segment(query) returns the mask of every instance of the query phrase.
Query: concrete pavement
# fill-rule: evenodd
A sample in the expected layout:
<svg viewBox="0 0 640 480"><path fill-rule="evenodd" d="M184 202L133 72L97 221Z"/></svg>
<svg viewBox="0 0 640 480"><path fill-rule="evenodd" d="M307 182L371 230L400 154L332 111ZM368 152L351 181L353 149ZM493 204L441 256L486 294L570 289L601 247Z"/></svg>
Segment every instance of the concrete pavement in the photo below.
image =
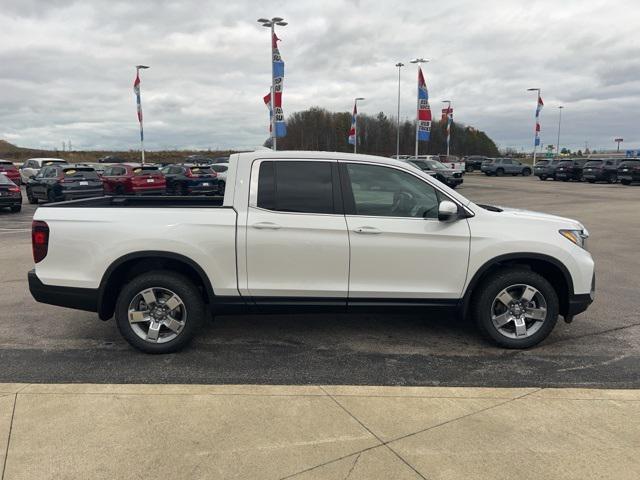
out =
<svg viewBox="0 0 640 480"><path fill-rule="evenodd" d="M2 479L160 479L164 478L215 479L378 479L583 479L597 478L636 479L640 477L640 390L336 386L39 384L0 384L0 465L4 465Z"/></svg>

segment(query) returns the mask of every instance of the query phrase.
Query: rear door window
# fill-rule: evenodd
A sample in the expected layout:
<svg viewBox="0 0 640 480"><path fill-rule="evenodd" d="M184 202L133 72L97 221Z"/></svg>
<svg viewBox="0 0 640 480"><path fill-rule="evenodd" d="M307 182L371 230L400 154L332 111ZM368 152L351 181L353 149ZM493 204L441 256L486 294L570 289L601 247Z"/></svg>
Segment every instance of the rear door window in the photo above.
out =
<svg viewBox="0 0 640 480"><path fill-rule="evenodd" d="M265 161L260 164L257 198L257 207L284 212L313 213L331 214L335 212L332 164L334 162L310 161Z"/></svg>

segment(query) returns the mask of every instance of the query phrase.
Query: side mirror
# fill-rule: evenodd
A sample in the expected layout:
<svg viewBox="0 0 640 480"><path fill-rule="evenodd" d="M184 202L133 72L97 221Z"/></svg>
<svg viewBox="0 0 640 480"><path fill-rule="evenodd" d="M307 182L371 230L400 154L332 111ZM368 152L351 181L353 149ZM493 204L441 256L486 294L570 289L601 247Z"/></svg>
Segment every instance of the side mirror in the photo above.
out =
<svg viewBox="0 0 640 480"><path fill-rule="evenodd" d="M444 222L450 221L456 219L458 214L458 206L454 203L448 200L444 200L439 204L438 211L438 220Z"/></svg>

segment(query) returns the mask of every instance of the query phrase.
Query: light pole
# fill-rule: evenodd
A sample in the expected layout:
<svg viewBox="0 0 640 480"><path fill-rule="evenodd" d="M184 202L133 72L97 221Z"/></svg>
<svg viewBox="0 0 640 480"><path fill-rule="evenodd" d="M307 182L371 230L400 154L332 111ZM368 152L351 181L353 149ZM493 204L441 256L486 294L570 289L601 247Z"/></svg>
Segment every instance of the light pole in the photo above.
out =
<svg viewBox="0 0 640 480"><path fill-rule="evenodd" d="M273 17L271 20L263 18L257 20L263 27L270 28L271 34L270 38L272 66L272 76L270 94L271 118L270 120L271 126L272 150L277 151L276 132L275 88L276 90L274 66L276 60L274 57L274 50L277 48L274 41L275 29L275 25L282 26L286 26L288 23L284 21L284 19L280 17ZM278 57L277 61L279 61Z"/></svg>
<svg viewBox="0 0 640 480"><path fill-rule="evenodd" d="M356 97L354 101L354 153L357 153L357 143L358 139L357 130L357 116L358 118L357 102L366 99L363 97Z"/></svg>
<svg viewBox="0 0 640 480"><path fill-rule="evenodd" d="M446 136L446 150L447 160L449 160L450 146L450 127L451 111L450 113L451 107L451 101L449 100L445 100L441 102L447 104L447 113Z"/></svg>
<svg viewBox="0 0 640 480"><path fill-rule="evenodd" d="M400 109L401 75L401 69L404 65L403 63L399 62L395 65L398 69L398 87L397 110L397 132L396 159L400 158L399 157L400 143Z"/></svg>
<svg viewBox="0 0 640 480"><path fill-rule="evenodd" d="M617 144L617 153L621 152L620 151L620 143L623 142L623 138L615 138L614 140Z"/></svg>
<svg viewBox="0 0 640 480"><path fill-rule="evenodd" d="M416 122L415 146L415 158L418 159L419 149L419 127L420 123L419 114L420 104L420 100L418 97L417 101ZM418 71L420 71L420 67L422 63L427 63L430 61L420 57L410 61L410 63L418 65Z"/></svg>
<svg viewBox="0 0 640 480"><path fill-rule="evenodd" d="M143 117L141 103L141 97L140 84L139 71L142 69L147 69L151 67L144 65L136 65L136 78L134 82L134 91L136 95L137 107L137 113L139 121L140 134L141 152L141 164L144 165L145 161L144 136L143 129Z"/></svg>
<svg viewBox="0 0 640 480"><path fill-rule="evenodd" d="M560 142L561 125L562 113L562 109L564 108L562 105L558 107L559 111L558 129L556 150L558 158L560 158L560 146L559 148Z"/></svg>
<svg viewBox="0 0 640 480"><path fill-rule="evenodd" d="M527 91L537 91L536 115L535 138L534 142L533 157L533 165L535 168L536 160L536 152L537 146L539 142L539 105L540 101L541 89L539 88L528 88Z"/></svg>

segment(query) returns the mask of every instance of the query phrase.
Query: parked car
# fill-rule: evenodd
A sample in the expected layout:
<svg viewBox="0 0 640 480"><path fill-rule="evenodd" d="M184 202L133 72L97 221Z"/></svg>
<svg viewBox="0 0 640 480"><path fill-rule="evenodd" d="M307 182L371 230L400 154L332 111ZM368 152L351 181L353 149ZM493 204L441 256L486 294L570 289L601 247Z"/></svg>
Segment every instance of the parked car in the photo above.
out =
<svg viewBox="0 0 640 480"><path fill-rule="evenodd" d="M128 162L124 159L120 157L113 155L107 155L109 156L105 156L98 159L98 163L107 163L111 164L118 163L124 163Z"/></svg>
<svg viewBox="0 0 640 480"><path fill-rule="evenodd" d="M582 175L584 180L590 183L594 183L598 181L605 181L611 184L616 183L618 179L617 171L619 166L623 159L589 159L584 165Z"/></svg>
<svg viewBox="0 0 640 480"><path fill-rule="evenodd" d="M477 170L481 170L482 163L487 160L491 159L490 157L474 155L473 156L469 156L464 159L465 165L465 172L473 172Z"/></svg>
<svg viewBox="0 0 640 480"><path fill-rule="evenodd" d="M534 167L534 175L538 177L540 180L555 179L555 174L557 166L561 160L557 159L547 160L549 159L543 159L537 161Z"/></svg>
<svg viewBox="0 0 640 480"><path fill-rule="evenodd" d="M223 195L226 187L227 173L229 167L229 163L217 163L211 165L210 168L217 173L218 183L218 190L219 194Z"/></svg>
<svg viewBox="0 0 640 480"><path fill-rule="evenodd" d="M408 158L410 159L404 160L415 166L431 176L444 183L451 188L455 189L459 185L463 183L462 173L453 169L447 167L437 160Z"/></svg>
<svg viewBox="0 0 640 480"><path fill-rule="evenodd" d="M617 174L618 178L623 185L629 185L633 182L640 182L640 160L625 160L620 163Z"/></svg>
<svg viewBox="0 0 640 480"><path fill-rule="evenodd" d="M67 164L67 161L63 159L51 158L31 158L24 162L20 169L21 179L22 183L25 184L27 183L31 176L35 176L38 174L42 167L57 164Z"/></svg>
<svg viewBox="0 0 640 480"><path fill-rule="evenodd" d="M539 213L477 205L408 163L386 158L333 152L283 151L233 154L225 197L109 197L47 205L35 211L32 236L35 267L28 275L30 290L36 301L96 312L104 320L114 317L122 336L133 346L146 352L165 353L184 347L211 314L246 311L269 312L312 308L317 311L445 308L474 319L484 333L496 343L507 348L528 348L540 342L552 331L560 314L568 322L589 307L595 295L594 261L586 248L587 230L579 221Z"/></svg>
<svg viewBox="0 0 640 480"><path fill-rule="evenodd" d="M481 167L481 171L487 175L502 176L506 174L510 174L514 176L519 175L527 176L531 175L531 167L522 163L517 160L508 158L497 158L495 159L491 159L484 162Z"/></svg>
<svg viewBox="0 0 640 480"><path fill-rule="evenodd" d="M21 183L21 177L20 173L18 169L11 161L7 160L0 160L0 175L3 175L10 179L13 183L19 186Z"/></svg>
<svg viewBox="0 0 640 480"><path fill-rule="evenodd" d="M176 164L164 167L161 171L166 180L166 193L172 195L212 195L218 193L218 184L217 173L207 165Z"/></svg>
<svg viewBox="0 0 640 480"><path fill-rule="evenodd" d="M10 208L11 212L21 212L22 198L20 187L13 182L10 178L0 173L0 208Z"/></svg>
<svg viewBox="0 0 640 480"><path fill-rule="evenodd" d="M450 168L459 172L464 173L466 170L465 162L464 159L460 159L458 156L452 155L440 154L442 155L437 155L435 159L439 161L448 168Z"/></svg>
<svg viewBox="0 0 640 480"><path fill-rule="evenodd" d="M555 176L556 180L567 181L572 180L581 181L582 179L583 168L587 161L587 159L574 159L570 160L561 160L556 169Z"/></svg>
<svg viewBox="0 0 640 480"><path fill-rule="evenodd" d="M130 163L125 164L111 165L104 172L102 176L105 188L105 193L109 195L164 195L166 188L166 180L157 166L153 165L145 165Z"/></svg>
<svg viewBox="0 0 640 480"><path fill-rule="evenodd" d="M37 175L29 179L26 185L26 193L29 203L36 204L40 201L53 202L100 196L104 195L103 182L93 168L79 165L63 164L52 164L41 169Z"/></svg>

